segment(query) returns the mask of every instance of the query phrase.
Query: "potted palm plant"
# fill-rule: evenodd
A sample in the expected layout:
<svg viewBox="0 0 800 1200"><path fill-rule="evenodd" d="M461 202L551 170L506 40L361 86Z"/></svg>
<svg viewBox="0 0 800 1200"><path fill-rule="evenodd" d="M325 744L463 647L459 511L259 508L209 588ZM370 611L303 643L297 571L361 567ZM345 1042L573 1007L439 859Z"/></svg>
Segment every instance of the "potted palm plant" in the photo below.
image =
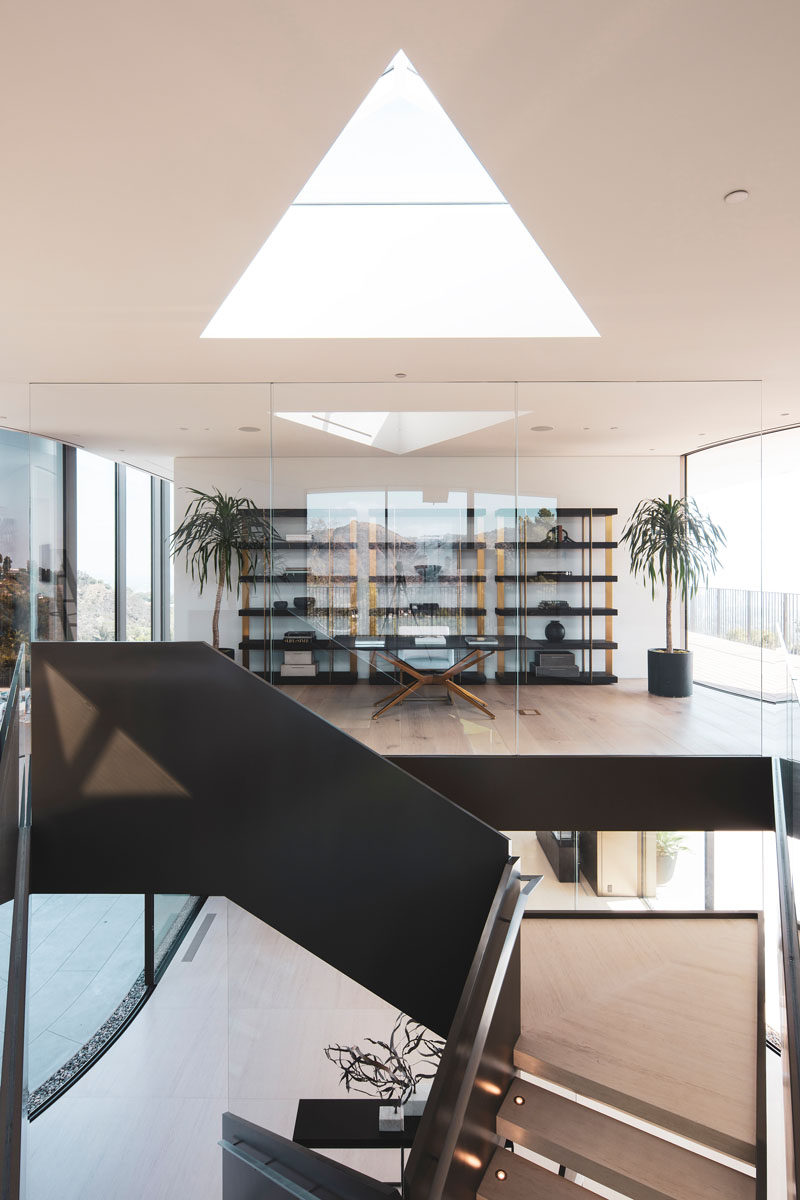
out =
<svg viewBox="0 0 800 1200"><path fill-rule="evenodd" d="M211 573L217 584L212 620L212 646L219 650L219 622L222 597L225 590L232 592L235 583L237 596L240 588L239 577L246 571L248 550L259 549L266 551L270 527L262 511L249 498L224 494L218 488L207 494L195 488L188 488L196 498L190 503L180 524L172 535L170 548L173 558L183 554L186 558L186 569L198 583L201 595ZM222 652L233 658L234 650L225 648Z"/></svg>
<svg viewBox="0 0 800 1200"><path fill-rule="evenodd" d="M726 545L725 534L708 516L702 514L692 498L673 499L671 495L666 498L644 499L637 505L621 537L621 542L628 544L633 576L642 576L645 587L649 584L654 598L657 585L664 585L666 592L666 647L648 650L648 689L651 694L669 697L686 697L692 694L692 653L673 646L673 598L676 590L683 603L694 594L700 585L706 582L714 568L720 565L718 550Z"/></svg>

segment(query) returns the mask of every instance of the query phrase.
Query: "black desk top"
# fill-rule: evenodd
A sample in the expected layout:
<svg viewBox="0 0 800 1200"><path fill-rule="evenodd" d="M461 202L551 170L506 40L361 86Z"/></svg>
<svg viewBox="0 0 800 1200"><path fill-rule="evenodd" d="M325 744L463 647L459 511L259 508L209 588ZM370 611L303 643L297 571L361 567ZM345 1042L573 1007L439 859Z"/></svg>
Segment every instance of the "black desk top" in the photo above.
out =
<svg viewBox="0 0 800 1200"><path fill-rule="evenodd" d="M403 1132L380 1132L378 1125L378 1110L383 1102L376 1099L343 1099L299 1099L293 1140L302 1146L319 1149L364 1148L389 1149L407 1148L411 1146L421 1118L405 1116Z"/></svg>
<svg viewBox="0 0 800 1200"><path fill-rule="evenodd" d="M368 638L370 635L360 635L356 638L352 636L335 635L336 644L346 649L356 649L364 653L384 649L391 653L407 649L423 649L427 650L448 649L471 651L478 650L489 652L514 650L520 645L537 648L556 646L548 641L539 641L515 635L499 635L486 642L474 644L475 634L448 635L444 636L444 643L418 646L416 639L432 636L421 631L417 635L377 635L384 640L384 646L355 646L355 642Z"/></svg>

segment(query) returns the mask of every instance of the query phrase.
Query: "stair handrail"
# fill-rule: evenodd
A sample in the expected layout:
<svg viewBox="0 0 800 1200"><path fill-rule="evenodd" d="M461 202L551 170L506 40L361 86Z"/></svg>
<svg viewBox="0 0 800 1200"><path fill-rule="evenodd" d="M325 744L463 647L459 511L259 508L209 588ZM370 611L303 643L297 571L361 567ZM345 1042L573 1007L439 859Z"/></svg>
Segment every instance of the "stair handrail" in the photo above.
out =
<svg viewBox="0 0 800 1200"><path fill-rule="evenodd" d="M301 1185L283 1175L242 1147L225 1139L220 1139L218 1143L221 1148L247 1165L269 1182L281 1188L286 1195L294 1197L298 1200L317 1200L312 1193Z"/></svg>
<svg viewBox="0 0 800 1200"><path fill-rule="evenodd" d="M18 709L21 691L24 686L26 652L24 644L18 651L6 701L6 705L0 725L0 755L1 757L12 724L14 712Z"/></svg>
<svg viewBox="0 0 800 1200"><path fill-rule="evenodd" d="M787 1157L790 1151L794 1162L787 1162L788 1196L794 1197L800 1196L800 949L796 903L789 852L784 794L784 776L798 766L777 758L772 759L778 892L781 932L781 947L785 1001L786 1043L784 1050L788 1060L789 1097L791 1109L790 1126L787 1130Z"/></svg>
<svg viewBox="0 0 800 1200"><path fill-rule="evenodd" d="M502 878L469 974L412 1150L405 1178L405 1196L412 1200L442 1200L456 1152L499 997L517 940L528 898L540 881L542 876L520 877L517 860L511 860ZM413 1166L427 1155L436 1160L433 1177L423 1193L413 1178ZM434 1113L442 1106L451 1114L445 1132L437 1137ZM471 1046L465 1064L460 1056L464 1039ZM497 937L504 924L506 928L498 947Z"/></svg>
<svg viewBox="0 0 800 1200"><path fill-rule="evenodd" d="M31 808L30 773L26 762L24 770L17 849L15 882L2 1057L2 1075L0 1079L0 1200L18 1200L24 1193L24 1164L22 1154L22 1132L26 1118L27 1086L25 1056L28 959L29 889L31 841Z"/></svg>

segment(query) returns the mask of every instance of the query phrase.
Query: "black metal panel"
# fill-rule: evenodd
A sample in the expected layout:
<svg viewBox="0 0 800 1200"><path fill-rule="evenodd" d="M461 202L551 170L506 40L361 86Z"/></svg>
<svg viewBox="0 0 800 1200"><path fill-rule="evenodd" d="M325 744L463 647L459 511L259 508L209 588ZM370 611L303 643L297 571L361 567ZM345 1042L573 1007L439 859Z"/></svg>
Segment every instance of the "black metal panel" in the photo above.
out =
<svg viewBox="0 0 800 1200"><path fill-rule="evenodd" d="M751 756L721 757L635 756L393 756L392 761L498 830L532 830L544 827L585 830L660 829L772 829L774 825L770 759Z"/></svg>
<svg viewBox="0 0 800 1200"><path fill-rule="evenodd" d="M440 1034L448 1031L508 852L505 839L375 753L204 644L39 643L33 647L33 686L37 716L33 726L34 891L163 892L225 895Z"/></svg>
<svg viewBox="0 0 800 1200"><path fill-rule="evenodd" d="M335 1196L343 1200L390 1200L398 1196L396 1189L241 1118L227 1111L222 1118L223 1175L222 1200L280 1200L293 1194L281 1187L279 1177L295 1182L309 1194ZM276 1178L269 1180L258 1172L258 1163L268 1165ZM240 1159L236 1157L237 1150L244 1156Z"/></svg>

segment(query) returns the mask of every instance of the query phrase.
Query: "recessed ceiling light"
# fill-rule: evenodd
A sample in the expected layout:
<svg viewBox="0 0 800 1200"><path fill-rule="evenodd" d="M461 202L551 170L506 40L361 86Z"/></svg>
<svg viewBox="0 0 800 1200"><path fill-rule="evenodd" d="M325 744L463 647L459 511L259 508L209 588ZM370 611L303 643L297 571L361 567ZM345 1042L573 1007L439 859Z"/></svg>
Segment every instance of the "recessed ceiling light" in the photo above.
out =
<svg viewBox="0 0 800 1200"><path fill-rule="evenodd" d="M507 1177L507 1173L503 1168L496 1170L495 1174L497 1179L501 1181L505 1181Z"/></svg>
<svg viewBox="0 0 800 1200"><path fill-rule="evenodd" d="M583 427L583 430L586 431L590 431L590 428L592 427Z"/></svg>
<svg viewBox="0 0 800 1200"><path fill-rule="evenodd" d="M783 417L791 415L790 412L786 411L788 412L782 412L778 415L785 416ZM6 419L4 418L0 418L1 419Z"/></svg>
<svg viewBox="0 0 800 1200"><path fill-rule="evenodd" d="M238 431L246 433L250 433L261 432L260 427L250 426L242 426L238 427Z"/></svg>
<svg viewBox="0 0 800 1200"><path fill-rule="evenodd" d="M397 379L403 379L407 378L407 373L403 372L396 372L394 377Z"/></svg>
<svg viewBox="0 0 800 1200"><path fill-rule="evenodd" d="M189 427L182 426L178 428L181 431L188 431Z"/></svg>
<svg viewBox="0 0 800 1200"><path fill-rule="evenodd" d="M744 202L749 199L750 194L748 190L744 189L735 189L724 195L724 202L728 204L738 204Z"/></svg>
<svg viewBox="0 0 800 1200"><path fill-rule="evenodd" d="M547 432L551 431L555 428L550 425L538 425L531 427L531 430L535 432Z"/></svg>
<svg viewBox="0 0 800 1200"><path fill-rule="evenodd" d="M608 427L611 429L609 430L617 430L619 427L615 425L615 426Z"/></svg>
<svg viewBox="0 0 800 1200"><path fill-rule="evenodd" d="M649 452L654 452L655 448L651 448L653 447L649 448Z"/></svg>

